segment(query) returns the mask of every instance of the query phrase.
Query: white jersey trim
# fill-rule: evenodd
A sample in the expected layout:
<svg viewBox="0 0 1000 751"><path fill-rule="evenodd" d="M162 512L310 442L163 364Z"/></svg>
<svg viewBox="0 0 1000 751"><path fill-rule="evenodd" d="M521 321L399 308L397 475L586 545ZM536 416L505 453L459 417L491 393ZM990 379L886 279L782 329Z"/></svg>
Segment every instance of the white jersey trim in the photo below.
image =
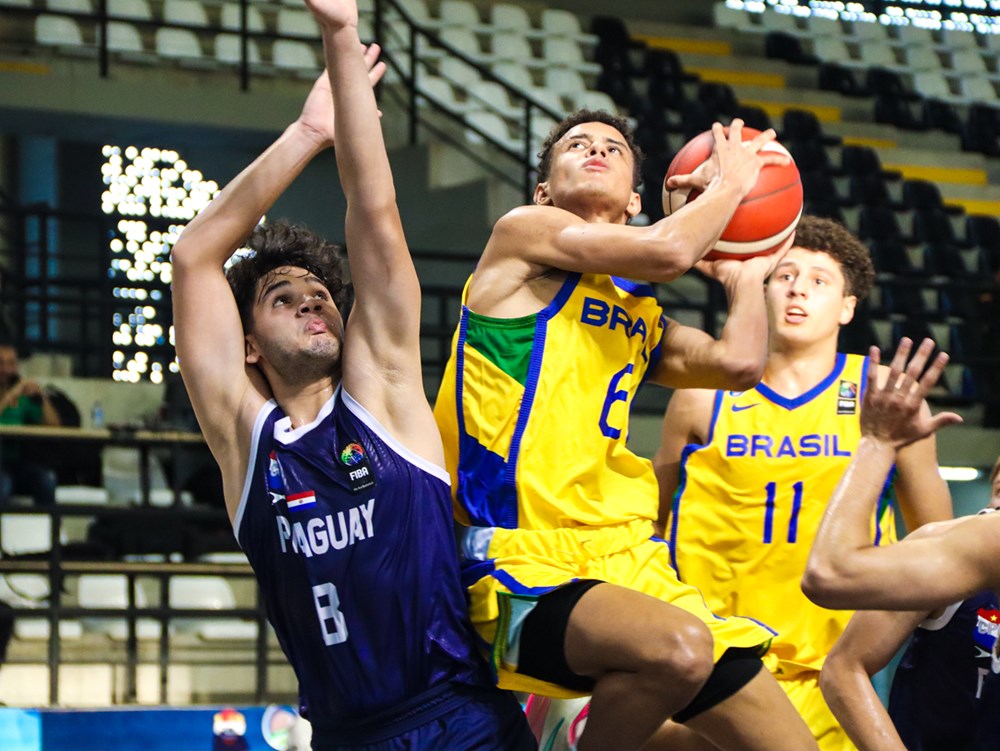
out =
<svg viewBox="0 0 1000 751"><path fill-rule="evenodd" d="M241 498L233 522L234 535L239 543L239 532L250 491L253 474L256 468L257 455L263 423L274 409L278 406L274 399L269 399L261 408L256 418L253 426L246 473Z"/></svg>
<svg viewBox="0 0 1000 751"><path fill-rule="evenodd" d="M947 607L941 615L933 618L928 618L919 624L918 627L929 631L938 631L945 627L951 620L961 605L962 601L952 604Z"/></svg>
<svg viewBox="0 0 1000 751"><path fill-rule="evenodd" d="M386 444L397 454L410 463L451 486L451 477L445 469L416 454L404 446L372 415L343 388L337 387L347 408L359 419L363 422Z"/></svg>

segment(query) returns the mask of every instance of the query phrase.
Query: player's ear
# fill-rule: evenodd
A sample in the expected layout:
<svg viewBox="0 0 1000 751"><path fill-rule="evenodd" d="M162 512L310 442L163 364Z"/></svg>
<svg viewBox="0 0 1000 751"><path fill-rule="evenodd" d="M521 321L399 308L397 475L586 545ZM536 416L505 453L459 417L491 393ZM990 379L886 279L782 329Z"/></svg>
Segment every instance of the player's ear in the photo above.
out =
<svg viewBox="0 0 1000 751"><path fill-rule="evenodd" d="M840 325L843 326L851 322L854 316L857 304L857 297L853 295L845 295L839 321Z"/></svg>
<svg viewBox="0 0 1000 751"><path fill-rule="evenodd" d="M626 208L626 215L629 220L635 217L641 212L642 206L641 197L639 193L632 191L629 201Z"/></svg>
<svg viewBox="0 0 1000 751"><path fill-rule="evenodd" d="M535 204L544 206L553 204L549 190L549 184L547 180L546 182L537 183L534 193L533 198Z"/></svg>
<svg viewBox="0 0 1000 751"><path fill-rule="evenodd" d="M253 334L249 334L245 336L245 362L250 365L256 364L260 359L260 351L257 345Z"/></svg>

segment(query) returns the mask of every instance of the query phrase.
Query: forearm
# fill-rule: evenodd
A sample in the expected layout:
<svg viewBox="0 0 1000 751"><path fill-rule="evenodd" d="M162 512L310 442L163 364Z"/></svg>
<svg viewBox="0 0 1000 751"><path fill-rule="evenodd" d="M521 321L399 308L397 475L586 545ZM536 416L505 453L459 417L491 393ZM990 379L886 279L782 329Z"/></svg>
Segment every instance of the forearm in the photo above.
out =
<svg viewBox="0 0 1000 751"><path fill-rule="evenodd" d="M716 244L743 198L743 189L736 183L718 178L695 200L688 203L680 210L652 225L650 229L664 244L678 270L672 278L678 277L704 257ZM656 281L670 281L671 279L657 279Z"/></svg>
<svg viewBox="0 0 1000 751"><path fill-rule="evenodd" d="M829 607L851 607L851 597L870 589L881 590L885 583L867 560L872 545L870 537L870 521L897 453L891 446L866 436L861 439L855 455L829 501L811 550L802 585L806 594L817 603ZM841 604L846 596L847 604Z"/></svg>
<svg viewBox="0 0 1000 751"><path fill-rule="evenodd" d="M332 90L337 122L337 143L335 151L341 182L348 201L349 210L378 211L395 207L396 196L389 162L379 121L378 109L356 25L346 25L335 28L322 26L325 59Z"/></svg>
<svg viewBox="0 0 1000 751"><path fill-rule="evenodd" d="M859 751L907 751L904 746L889 716L875 692L869 674L860 663L845 665L828 660L821 673L820 685L825 699L830 709Z"/></svg>
<svg viewBox="0 0 1000 751"><path fill-rule="evenodd" d="M47 426L61 426L61 420L59 415L51 401L43 391L42 396L42 423Z"/></svg>
<svg viewBox="0 0 1000 751"><path fill-rule="evenodd" d="M189 223L173 248L172 259L181 270L187 265L221 268L278 198L317 154L330 145L317 133L297 122L290 125L269 148L227 185L212 202Z"/></svg>
<svg viewBox="0 0 1000 751"><path fill-rule="evenodd" d="M765 297L763 291L764 279L754 274L740 274L735 280L725 285L729 302L728 315L720 336L718 347L722 349L721 364L729 370L729 375L740 382L740 388L747 389L758 383L764 371L768 353L768 324Z"/></svg>

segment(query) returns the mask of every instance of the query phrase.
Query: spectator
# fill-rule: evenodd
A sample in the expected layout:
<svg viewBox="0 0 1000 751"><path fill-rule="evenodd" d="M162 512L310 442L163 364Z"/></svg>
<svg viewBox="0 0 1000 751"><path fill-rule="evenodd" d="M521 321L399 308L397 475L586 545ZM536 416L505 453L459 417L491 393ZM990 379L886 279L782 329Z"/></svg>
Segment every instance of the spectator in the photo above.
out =
<svg viewBox="0 0 1000 751"><path fill-rule="evenodd" d="M20 378L17 351L10 341L0 341L0 425L40 425L59 426L61 422L58 413L49 397L37 382ZM0 448L0 504L7 503L13 493L32 495L34 503L40 506L51 506L55 503L56 473L49 467L23 459L20 446L11 442L5 442Z"/></svg>

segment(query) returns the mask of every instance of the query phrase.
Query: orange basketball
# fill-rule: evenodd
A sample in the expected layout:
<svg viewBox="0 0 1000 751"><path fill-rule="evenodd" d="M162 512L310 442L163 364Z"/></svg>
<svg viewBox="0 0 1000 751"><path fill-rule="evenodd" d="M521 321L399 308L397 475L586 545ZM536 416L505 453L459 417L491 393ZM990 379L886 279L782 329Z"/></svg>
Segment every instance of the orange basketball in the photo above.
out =
<svg viewBox="0 0 1000 751"><path fill-rule="evenodd" d="M795 229L801 215L803 206L803 193L799 172L794 162L783 165L767 165L761 169L755 186L743 199L713 250L706 255L707 259L729 258L742 259L771 253L778 249ZM701 191L669 190L666 186L666 179L674 175L689 174L710 157L714 147L714 137L710 130L696 136L683 146L671 162L664 180L662 196L664 212L668 216L699 196ZM778 152L791 158L787 150L775 140L763 146L762 152ZM752 139L761 132L744 126L741 134L744 141Z"/></svg>

